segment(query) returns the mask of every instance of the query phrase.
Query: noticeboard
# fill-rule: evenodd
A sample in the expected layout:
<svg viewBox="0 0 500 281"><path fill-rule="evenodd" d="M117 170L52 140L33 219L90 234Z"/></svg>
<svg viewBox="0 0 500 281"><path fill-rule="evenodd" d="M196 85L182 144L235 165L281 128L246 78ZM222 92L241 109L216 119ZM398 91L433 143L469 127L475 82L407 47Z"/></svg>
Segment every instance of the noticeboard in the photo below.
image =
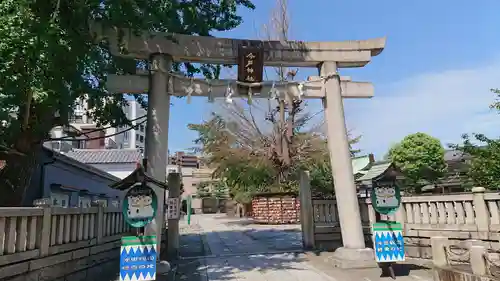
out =
<svg viewBox="0 0 500 281"><path fill-rule="evenodd" d="M179 198L168 198L167 201L167 219L179 219L180 217L180 207L179 209L180 202Z"/></svg>
<svg viewBox="0 0 500 281"><path fill-rule="evenodd" d="M401 200L401 195L400 188L396 185L388 185L386 186L377 186L373 187L371 194L371 200L374 210L380 214L387 215L391 214L397 211L400 206Z"/></svg>
<svg viewBox="0 0 500 281"><path fill-rule="evenodd" d="M157 206L157 198L155 193L153 189L146 184L142 183L135 186L128 190L125 196L123 204L123 213L125 221L131 226L137 228L145 226L153 220L156 214Z"/></svg>

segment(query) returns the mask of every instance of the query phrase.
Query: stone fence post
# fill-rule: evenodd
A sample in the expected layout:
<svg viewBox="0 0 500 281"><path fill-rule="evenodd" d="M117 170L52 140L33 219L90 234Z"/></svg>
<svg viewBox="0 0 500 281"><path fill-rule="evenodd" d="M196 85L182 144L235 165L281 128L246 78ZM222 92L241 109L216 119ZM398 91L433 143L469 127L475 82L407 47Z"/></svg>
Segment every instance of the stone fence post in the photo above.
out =
<svg viewBox="0 0 500 281"><path fill-rule="evenodd" d="M95 228L94 229L96 236L96 242L97 244L101 244L104 236L104 231L105 227L104 222L105 224L104 217L104 210L105 200L98 199L91 202L91 206L93 207L97 207L98 209Z"/></svg>
<svg viewBox="0 0 500 281"><path fill-rule="evenodd" d="M484 192L485 194L485 187L472 187L473 197L473 203L474 207L475 217L478 233L480 239L489 239L489 234L490 216L487 205L485 199Z"/></svg>
<svg viewBox="0 0 500 281"><path fill-rule="evenodd" d="M448 238L444 237L438 237L431 237L431 248L434 266L439 267L445 267L449 265L446 248L448 245Z"/></svg>
<svg viewBox="0 0 500 281"><path fill-rule="evenodd" d="M300 184L299 188L300 208L300 217L301 227L302 233L303 245L305 249L315 249L314 232L314 219L312 198L312 194L311 190L310 181L309 171L300 171Z"/></svg>
<svg viewBox="0 0 500 281"><path fill-rule="evenodd" d="M406 233L406 212L405 207L402 201L402 199L399 207L395 213L394 216L395 221L401 223L401 225L403 229L403 233Z"/></svg>
<svg viewBox="0 0 500 281"><path fill-rule="evenodd" d="M52 216L52 210L51 205L50 198L41 198L43 199L38 199L33 202L33 205L38 208L43 208L42 222L38 224L37 229L37 233L36 246L39 250L39 256L44 257L49 255L50 241L51 234Z"/></svg>
<svg viewBox="0 0 500 281"><path fill-rule="evenodd" d="M368 210L368 215L370 226L377 222L377 214L374 208L372 203L371 198L366 198L364 201L364 202L367 206Z"/></svg>
<svg viewBox="0 0 500 281"><path fill-rule="evenodd" d="M481 245L472 245L470 248L470 263L473 274L479 275L482 276L486 275L488 272L486 259L487 253L487 251L485 247Z"/></svg>

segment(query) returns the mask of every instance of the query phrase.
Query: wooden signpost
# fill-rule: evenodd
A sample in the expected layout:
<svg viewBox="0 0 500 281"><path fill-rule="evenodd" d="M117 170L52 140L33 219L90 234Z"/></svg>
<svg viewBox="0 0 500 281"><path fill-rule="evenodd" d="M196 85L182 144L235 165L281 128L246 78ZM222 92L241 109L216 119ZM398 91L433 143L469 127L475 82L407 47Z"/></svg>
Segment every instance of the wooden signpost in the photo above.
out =
<svg viewBox="0 0 500 281"><path fill-rule="evenodd" d="M159 244L162 241L157 239L156 233L149 235L145 235L145 227L151 224L158 210L158 198L152 186L156 186L162 189L170 189L166 183L157 180L146 174L147 161L144 158L143 165L139 164L136 169L128 176L120 181L110 185L111 188L121 190L127 190L123 203L122 209L124 220L137 231L135 236L123 236L120 255L120 270L119 281L150 281L155 280L157 274L164 274L170 270L170 266L166 269L165 264L159 263L160 267L156 267L159 260Z"/></svg>
<svg viewBox="0 0 500 281"><path fill-rule="evenodd" d="M375 255L376 262L380 264L384 274L386 271L393 279L397 279L392 265L396 262L400 262L405 260L405 254L403 234L401 223L393 221L380 219L381 215L389 215L394 213L399 209L401 202L400 188L394 182L388 183L377 183L373 182L373 188L371 194L372 205L376 213L376 218L377 222L372 225L372 231Z"/></svg>

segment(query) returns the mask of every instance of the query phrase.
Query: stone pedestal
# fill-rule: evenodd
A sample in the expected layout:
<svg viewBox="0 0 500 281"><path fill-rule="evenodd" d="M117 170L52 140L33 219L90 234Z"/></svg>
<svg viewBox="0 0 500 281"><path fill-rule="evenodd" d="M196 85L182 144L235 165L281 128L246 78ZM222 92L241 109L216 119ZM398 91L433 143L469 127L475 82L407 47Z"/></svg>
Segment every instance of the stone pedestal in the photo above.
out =
<svg viewBox="0 0 500 281"><path fill-rule="evenodd" d="M331 257L329 257L329 262L335 267L346 269L374 268L378 268L378 264L376 262L374 254L373 249L369 248L359 249L351 249L342 247L337 249Z"/></svg>

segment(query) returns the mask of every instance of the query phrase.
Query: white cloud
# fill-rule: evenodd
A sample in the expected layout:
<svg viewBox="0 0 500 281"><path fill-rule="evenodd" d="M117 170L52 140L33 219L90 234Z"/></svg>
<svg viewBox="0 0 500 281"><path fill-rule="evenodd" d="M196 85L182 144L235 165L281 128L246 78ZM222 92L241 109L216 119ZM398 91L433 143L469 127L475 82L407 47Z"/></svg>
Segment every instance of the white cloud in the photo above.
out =
<svg viewBox="0 0 500 281"><path fill-rule="evenodd" d="M348 127L357 133L363 135L359 147L366 153L373 152L377 158L381 158L392 144L399 141L408 134L419 132L427 133L440 139L444 145L451 142L458 142L462 133L480 132L495 137L499 135L500 117L497 112L488 109L488 105L494 101L495 95L490 92L490 88L500 87L500 59L483 66L470 69L444 71L439 73L427 73L386 85L375 85L375 97L370 100L347 100L345 109Z"/></svg>

